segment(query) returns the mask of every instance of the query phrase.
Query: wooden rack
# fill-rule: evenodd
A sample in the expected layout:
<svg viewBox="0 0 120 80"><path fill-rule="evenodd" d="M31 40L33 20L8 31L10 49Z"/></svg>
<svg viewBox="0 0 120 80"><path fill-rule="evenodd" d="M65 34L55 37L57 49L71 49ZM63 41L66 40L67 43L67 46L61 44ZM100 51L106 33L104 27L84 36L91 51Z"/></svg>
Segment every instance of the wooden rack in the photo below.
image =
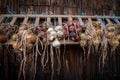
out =
<svg viewBox="0 0 120 80"><path fill-rule="evenodd" d="M100 20L101 16L87 16L73 15L31 15L33 14L24 15L18 14L14 15L4 14L5 15L0 15L0 23L5 23L3 22L6 18L10 18L12 19L8 22L6 23L11 23L9 24L14 25L16 23L17 19L23 18L21 19L23 19L22 23L24 24L27 23L30 18L34 18L35 19L35 23L33 24L38 25L39 25L39 20L44 18L45 19L49 22L51 21L52 23L52 19L57 19L58 25L62 25L62 24L64 20L64 19L68 21L68 20L72 20L76 19L77 20L81 23L84 23L83 19L85 19L91 21L95 21L93 19L97 20L98 22ZM107 23L119 24L120 24L120 17L118 16L114 17L108 16L102 16L103 19L107 21ZM113 23L116 21L117 19L117 22L115 23ZM115 21L113 22L111 21Z"/></svg>
<svg viewBox="0 0 120 80"><path fill-rule="evenodd" d="M44 19L42 18L46 19L47 22L52 22L53 19L57 19L57 21L58 25L62 25L64 21L64 19L67 20L75 20L75 19L79 21L80 23L84 23L84 19L85 19L92 22L93 21L95 20L98 21L100 20L101 16L83 16L75 15L77 16L73 15L31 15L33 14L26 15L17 14L19 15L13 15L3 14L5 15L0 15L0 23L7 24L3 22L6 21L4 20L10 18L10 21L6 23L9 23L11 25L17 25L15 24L18 20L19 22L19 19L23 19L22 20L21 24L26 24L30 18L34 18L35 20L34 26L35 25L36 26L40 24L40 19ZM114 17L106 16L102 16L103 19L106 20L107 23L105 25L108 23L119 24L120 24L120 17L118 16ZM65 41L61 41L60 40L61 44L65 45L63 44L69 45L67 44L71 45L75 45L80 43L79 42L69 41L71 40L67 40L64 42ZM114 21L118 21L116 23L112 22ZM8 43L6 44L12 44L10 43L12 42Z"/></svg>

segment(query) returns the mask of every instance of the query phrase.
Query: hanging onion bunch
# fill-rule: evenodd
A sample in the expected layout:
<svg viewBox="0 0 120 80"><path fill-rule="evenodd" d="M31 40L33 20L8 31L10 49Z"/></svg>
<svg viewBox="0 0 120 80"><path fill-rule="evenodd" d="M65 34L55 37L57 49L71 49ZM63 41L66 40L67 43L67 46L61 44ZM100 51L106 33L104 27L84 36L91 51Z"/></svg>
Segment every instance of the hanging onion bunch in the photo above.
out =
<svg viewBox="0 0 120 80"><path fill-rule="evenodd" d="M6 24L1 24L0 27L0 42L3 43L10 39L13 34L18 32L18 26L14 25Z"/></svg>
<svg viewBox="0 0 120 80"><path fill-rule="evenodd" d="M68 21L67 24L64 25L65 35L66 36L71 40L74 41L79 41L80 39L79 33L83 31L85 31L85 27L81 27L79 21L75 20L73 21Z"/></svg>
<svg viewBox="0 0 120 80"><path fill-rule="evenodd" d="M39 37L42 43L42 44L45 44L47 42L47 33L46 34L48 27L47 25L44 25L45 23L41 24L41 25L36 27L36 31L37 31L38 37ZM46 24L47 24L47 23Z"/></svg>
<svg viewBox="0 0 120 80"><path fill-rule="evenodd" d="M21 51L28 49L28 50L32 49L32 48L36 41L36 36L35 31L34 27L35 28L33 25L23 24L19 27L18 33L14 34L13 34L11 38L13 42L13 46L15 46L12 48L16 49L23 50Z"/></svg>
<svg viewBox="0 0 120 80"><path fill-rule="evenodd" d="M110 24L110 23L106 25L107 29L106 37L107 37L109 44L113 47L117 47L119 44L119 33L117 31L117 25L115 24Z"/></svg>

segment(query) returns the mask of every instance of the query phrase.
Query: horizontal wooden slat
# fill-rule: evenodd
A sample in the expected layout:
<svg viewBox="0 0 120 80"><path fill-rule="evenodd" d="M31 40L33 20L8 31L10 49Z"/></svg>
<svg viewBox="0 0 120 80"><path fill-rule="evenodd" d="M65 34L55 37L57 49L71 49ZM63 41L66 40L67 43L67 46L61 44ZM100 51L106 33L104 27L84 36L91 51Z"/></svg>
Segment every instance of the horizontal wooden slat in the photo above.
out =
<svg viewBox="0 0 120 80"><path fill-rule="evenodd" d="M76 17L87 18L91 17L89 18L96 18L96 16L87 16L73 15L36 15L30 14L26 15L18 14L13 15L5 14L0 16L11 17L9 16L13 17L11 16L18 17L22 17L22 18L26 16L29 17L58 17L65 18L74 17L72 18ZM102 16L104 18L111 18L111 16ZM118 16L115 17L120 19L120 17ZM99 19L101 16L97 16Z"/></svg>
<svg viewBox="0 0 120 80"><path fill-rule="evenodd" d="M66 40L64 41L62 40L60 41L61 45L65 45L63 44L68 45L74 45L79 44L79 42L75 42L70 40ZM11 45L15 42L13 41L7 41L9 42L5 43L7 45ZM52 42L48 43L51 44L51 43Z"/></svg>

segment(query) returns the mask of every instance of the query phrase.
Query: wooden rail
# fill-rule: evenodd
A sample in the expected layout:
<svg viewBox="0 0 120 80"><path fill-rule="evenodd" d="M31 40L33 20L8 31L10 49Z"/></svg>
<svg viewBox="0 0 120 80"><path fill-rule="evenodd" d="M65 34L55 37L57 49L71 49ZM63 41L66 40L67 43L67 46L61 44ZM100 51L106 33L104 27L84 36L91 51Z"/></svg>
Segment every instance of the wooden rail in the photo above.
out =
<svg viewBox="0 0 120 80"><path fill-rule="evenodd" d="M22 23L24 24L28 22L29 18L35 18L35 25L39 25L40 18L46 18L48 22L52 21L50 20L56 18L58 19L58 24L61 25L62 25L63 21L61 20L65 19L70 20L77 19L82 25L84 23L82 19L84 18L91 22L92 22L92 19L96 19L98 22L99 20L101 17L101 16L86 16L74 15L34 15L30 14L26 15L18 14L12 15L6 14L2 14L4 15L0 15L0 23L2 23L5 18L13 17L12 18L12 19L9 23L12 25L14 25L18 18L23 18L23 22ZM114 23L109 19L114 19L112 20L117 19L118 23L117 21L117 24L120 23L119 18L120 20L120 17L118 16L114 17L108 16L102 16L102 18L105 19L106 19L107 23Z"/></svg>

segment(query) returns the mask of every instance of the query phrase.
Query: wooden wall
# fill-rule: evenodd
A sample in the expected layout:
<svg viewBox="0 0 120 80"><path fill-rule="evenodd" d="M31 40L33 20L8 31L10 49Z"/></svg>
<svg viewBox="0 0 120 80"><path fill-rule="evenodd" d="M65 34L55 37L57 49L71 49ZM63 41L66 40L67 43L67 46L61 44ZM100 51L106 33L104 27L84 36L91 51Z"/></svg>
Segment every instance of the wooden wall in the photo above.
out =
<svg viewBox="0 0 120 80"><path fill-rule="evenodd" d="M118 0L101 0L103 1L99 0L0 0L0 13L8 13L7 8L6 6L8 5L9 6L11 11L16 11L16 13L20 13L21 11L22 10L26 12L28 11L28 8L33 7L33 11L34 11L39 14L45 14L43 13L48 12L49 14L50 9L53 13L60 14L64 14L64 11L67 11L68 14L78 14L78 15L82 13L83 12L87 13L89 15L97 15L95 14L101 15L105 14L108 15L113 12L117 14L118 16L120 13L119 14L120 10L120 3L119 5L120 1Z"/></svg>
<svg viewBox="0 0 120 80"><path fill-rule="evenodd" d="M99 70L99 62L100 58L99 57L100 55L91 50L91 51L88 58L87 56L88 51L86 47L85 50L85 54L82 48L78 45L68 45L67 47L66 45L66 49L65 54L63 48L61 48L61 71L59 75L58 75L57 71L55 67L57 66L57 60L53 60L55 61L54 71L55 69L54 78L53 80L120 80L120 58L119 51L120 53L120 48L119 46L117 50L114 54L113 52L114 55L111 55L110 52L111 47L109 49L106 61L104 68ZM8 46L2 46L2 48L0 48L1 53L0 54L0 80L18 80L18 79L19 67L20 63L19 62L20 60L18 54L14 52L12 53L13 52L9 52L13 50L9 47L9 50L5 50L8 48ZM50 80L51 76L51 71L50 64L51 66L50 59L49 57L49 63L45 69L45 71L42 71L40 60L41 60L40 56L38 56L37 68L37 72L35 78L35 80ZM26 68L28 69L26 72L27 75L26 76L27 79L24 80L32 80L33 73L31 70L35 71L32 68L32 62L34 62L34 59L31 60L33 61L28 62L27 65L30 68ZM23 80L25 79L22 79L22 75L21 78L19 80ZM65 47L63 46L62 46L60 47Z"/></svg>

